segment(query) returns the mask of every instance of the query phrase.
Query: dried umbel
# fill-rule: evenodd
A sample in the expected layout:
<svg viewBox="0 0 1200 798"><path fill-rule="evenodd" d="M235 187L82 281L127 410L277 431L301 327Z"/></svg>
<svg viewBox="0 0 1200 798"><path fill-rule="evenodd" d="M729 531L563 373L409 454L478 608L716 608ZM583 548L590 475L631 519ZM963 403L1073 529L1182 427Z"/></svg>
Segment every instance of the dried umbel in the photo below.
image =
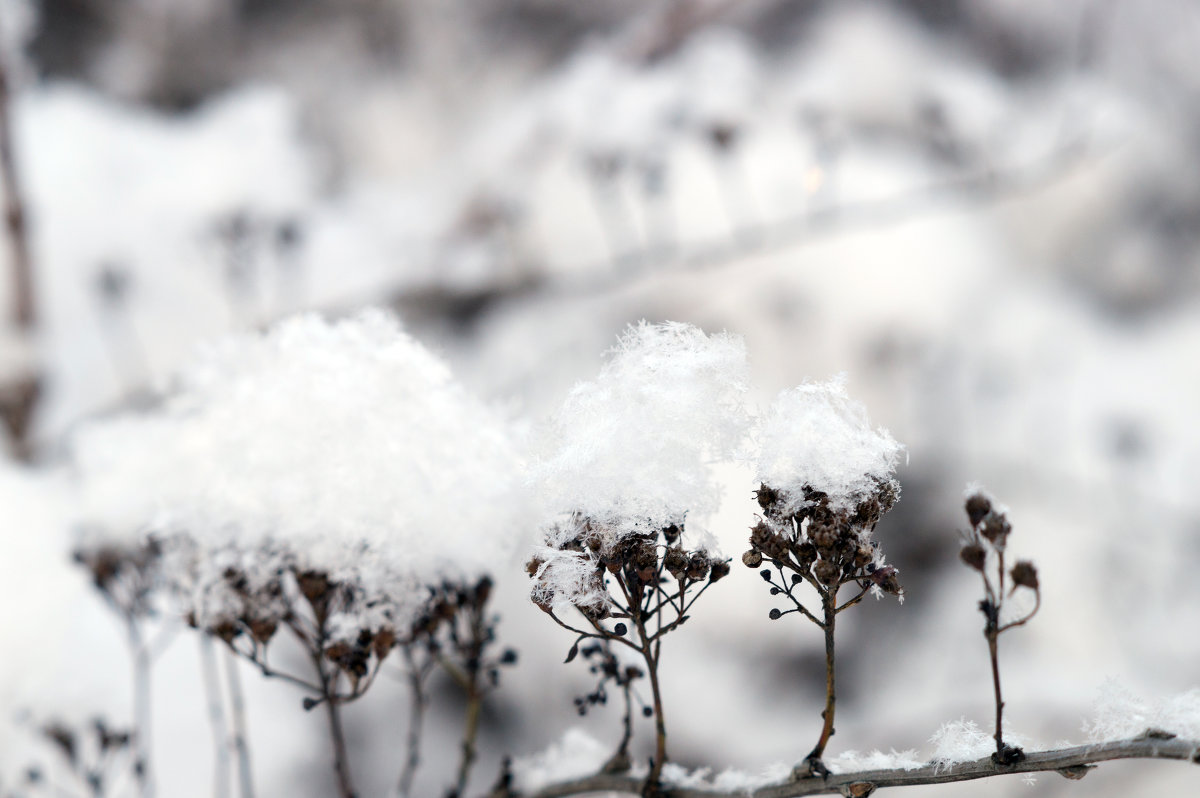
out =
<svg viewBox="0 0 1200 798"><path fill-rule="evenodd" d="M1027 623L1040 608L1040 588L1037 570L1030 561L1018 561L1010 570L1006 568L1007 542L1012 529L1005 512L982 490L969 490L964 504L970 527L964 535L960 557L964 564L981 575L985 590L979 608L985 619L984 635L988 642L992 670L995 707L995 732L996 750L992 757L997 765L1012 765L1024 759L1024 752L1019 748L1004 743L1002 733L1003 703L999 676L998 639L1002 633ZM1033 592L1033 607L1010 616L1005 605L1020 590ZM1011 580L1006 590L1006 575Z"/></svg>
<svg viewBox="0 0 1200 798"><path fill-rule="evenodd" d="M140 764L133 744L135 735L132 729L112 727L103 717L97 717L79 726L53 720L32 726L32 730L57 753L62 775L44 773L41 768L34 766L27 768L25 776L30 795L41 794L37 787L54 786L55 793L86 794L100 798L117 793L123 781L127 784L130 777L139 778Z"/></svg>
<svg viewBox="0 0 1200 798"><path fill-rule="evenodd" d="M681 544L685 533L683 522L669 524L655 531L618 529L577 514L564 526L551 529L547 543L528 563L526 569L533 581L531 599L557 623L577 636L565 661L570 662L583 650L595 657L608 648L580 647L591 639L606 645L623 646L637 655L645 665L653 697L652 708L643 713L656 717L656 752L646 784L647 793L656 791L666 755L666 734L658 672L663 638L686 622L696 600L710 586L730 573L728 561L714 557L704 548L688 550ZM579 611L585 623L582 629L560 616L569 606ZM609 764L614 769L626 761L627 737ZM616 683L625 690L634 676L630 672ZM626 731L632 714L626 711ZM605 695L599 687L593 697ZM576 707L586 710L588 700Z"/></svg>
<svg viewBox="0 0 1200 798"><path fill-rule="evenodd" d="M73 560L88 571L93 585L104 597L111 607L127 620L146 617L154 613L155 592L162 586L163 575L161 571L163 548L157 537L150 536L133 543L106 542L78 545L73 553Z"/></svg>
<svg viewBox="0 0 1200 798"><path fill-rule="evenodd" d="M826 642L826 704L823 714L824 723L818 742L796 771L797 776L827 773L821 757L834 729L834 632L836 615L861 601L870 592L904 597L895 567L887 566L870 536L881 517L893 507L899 496L899 486L893 479L874 479L875 489L844 510L832 502L827 494L804 485L801 502L781 489L763 483L755 495L764 514L751 530L748 549L741 559L747 567L759 569L773 596L785 595L793 605L788 609L772 609L768 616L775 621L790 613L800 613L824 631ZM822 604L819 612L811 610L801 601L802 584L814 588ZM849 584L859 591L843 603L839 603L838 591Z"/></svg>

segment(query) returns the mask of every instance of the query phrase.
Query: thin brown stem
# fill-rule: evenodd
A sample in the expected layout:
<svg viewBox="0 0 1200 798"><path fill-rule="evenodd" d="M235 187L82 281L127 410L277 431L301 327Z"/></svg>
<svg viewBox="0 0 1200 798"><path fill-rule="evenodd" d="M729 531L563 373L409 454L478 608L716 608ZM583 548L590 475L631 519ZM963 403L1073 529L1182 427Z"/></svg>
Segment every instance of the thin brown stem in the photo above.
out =
<svg viewBox="0 0 1200 798"><path fill-rule="evenodd" d="M836 699L835 674L835 624L837 611L837 598L838 586L822 589L821 595L824 618L823 628L825 641L826 697L825 707L822 713L823 722L822 731L814 748L805 759L805 767L809 773L819 774L826 771L822 758L829 740L835 732L834 723Z"/></svg>
<svg viewBox="0 0 1200 798"><path fill-rule="evenodd" d="M482 707L482 694L476 689L471 689L468 694L465 723L461 748L461 753L456 782L456 796L464 796L471 769L477 754L476 744Z"/></svg>
<svg viewBox="0 0 1200 798"><path fill-rule="evenodd" d="M1003 757L1004 747L1002 735L1002 712L1004 704L1002 699L998 659L998 631L992 629L987 632L990 662L992 671L994 692L995 712L995 729L994 738L996 742L996 756Z"/></svg>

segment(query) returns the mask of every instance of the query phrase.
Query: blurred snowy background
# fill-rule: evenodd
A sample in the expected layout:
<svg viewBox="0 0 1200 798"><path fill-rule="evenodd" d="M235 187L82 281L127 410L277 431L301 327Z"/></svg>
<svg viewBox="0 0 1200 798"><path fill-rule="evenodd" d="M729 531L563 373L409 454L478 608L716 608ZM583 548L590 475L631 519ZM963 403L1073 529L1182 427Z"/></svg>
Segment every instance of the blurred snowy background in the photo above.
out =
<svg viewBox="0 0 1200 798"><path fill-rule="evenodd" d="M1005 690L1013 729L1045 745L1084 738L1081 727L1107 678L1153 701L1196 686L1200 638L1200 158L1200 6L1187 0L741 0L559 2L534 0L0 0L0 33L12 151L28 221L36 314L32 325L15 325L11 249L0 256L0 394L40 388L22 438L31 456L0 464L0 784L11 788L32 761L54 761L30 727L48 718L130 720L128 664L120 627L69 557L81 513L70 451L79 425L143 406L206 340L263 327L302 309L339 317L367 306L386 306L478 396L534 424L558 406L573 382L589 378L628 322L673 319L745 336L759 406L797 382L848 373L848 389L907 449L902 500L877 535L909 591L906 603L870 602L842 628L839 717L831 751L918 748L947 720L990 718L989 674L974 575L957 563L962 488L978 480L1009 506L1014 549L1041 568L1044 604L1036 621L1003 641ZM663 673L676 762L755 770L802 757L820 725L821 641L813 629L766 622L770 599L738 561L753 516L749 470L728 466L723 508L708 522L736 567L667 650ZM617 714L575 718L571 698L591 688L584 667L560 663L571 640L528 602L519 555L497 579L502 638L522 654L486 707L476 790L489 785L502 755L529 756L558 741L572 724L615 743ZM155 666L154 747L160 796L211 796L212 756L193 638L180 633ZM247 669L249 727L260 795L332 795L322 730L286 685L263 682ZM1183 764L1108 764L1081 785L1045 775L1030 787L1001 779L924 790L942 796L1190 794L1197 776ZM386 684L346 713L362 795L382 795L395 778L406 712L401 684ZM445 711L432 718L419 794L440 795L456 751L460 706L449 682L437 687Z"/></svg>

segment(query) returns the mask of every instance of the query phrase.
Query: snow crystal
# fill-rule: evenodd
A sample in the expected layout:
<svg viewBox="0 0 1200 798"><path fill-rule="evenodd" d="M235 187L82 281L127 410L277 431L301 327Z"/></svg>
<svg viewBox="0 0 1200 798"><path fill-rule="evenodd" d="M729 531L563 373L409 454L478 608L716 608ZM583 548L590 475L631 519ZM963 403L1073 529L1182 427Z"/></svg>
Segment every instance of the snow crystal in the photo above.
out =
<svg viewBox="0 0 1200 798"><path fill-rule="evenodd" d="M128 538L148 530L164 535L186 533L212 549L232 545L243 551L283 546L302 566L393 581L397 574L460 576L491 570L508 562L523 522L518 457L500 418L457 386L445 365L406 334L383 312L370 312L332 324L310 315L287 320L265 334L234 337L211 347L178 378L176 388L156 412L94 423L75 436L74 449L86 519L109 535Z"/></svg>
<svg viewBox="0 0 1200 798"><path fill-rule="evenodd" d="M864 406L850 399L846 393L844 376L824 383L807 383L780 394L759 431L760 447L757 469L759 481L781 491L796 505L803 501L804 486L828 494L830 506L836 510L849 510L876 490L878 482L891 480L902 448L886 430L871 428Z"/></svg>
<svg viewBox="0 0 1200 798"><path fill-rule="evenodd" d="M789 778L794 766L781 763L772 764L756 774L730 768L713 775L710 768L700 768L692 772L677 764L668 762L663 767L661 776L664 783L678 788L706 789L718 792L751 791L768 785L782 783Z"/></svg>
<svg viewBox="0 0 1200 798"><path fill-rule="evenodd" d="M742 339L725 333L709 336L694 326L678 323L655 325L644 322L629 328L595 380L575 386L556 417L548 448L551 453L534 468L533 484L551 513L573 512L623 530L660 527L715 510L719 499L710 463L733 452L749 423L741 398L747 388L748 365Z"/></svg>
<svg viewBox="0 0 1200 798"><path fill-rule="evenodd" d="M827 763L838 773L857 772L870 770L897 769L911 770L927 766L927 762L920 759L916 750L910 749L898 752L894 750L888 753L877 750L864 754L851 750L845 752Z"/></svg>
<svg viewBox="0 0 1200 798"><path fill-rule="evenodd" d="M939 767L947 767L957 763L973 761L989 756L996 751L996 742L991 731L982 730L974 721L961 718L957 721L946 722L929 738L934 750L931 761ZM1025 738L1013 734L1005 727L1004 740L1007 745L1025 748L1031 744Z"/></svg>
<svg viewBox="0 0 1200 798"><path fill-rule="evenodd" d="M1102 687L1095 702L1093 718L1084 722L1083 729L1092 743L1131 738L1151 729L1158 729L1190 739L1200 739L1200 688L1157 700L1147 699L1137 695L1111 678Z"/></svg>
<svg viewBox="0 0 1200 798"><path fill-rule="evenodd" d="M597 772L612 754L611 748L579 728L570 728L561 739L539 754L514 760L512 766L514 785L518 792L533 792L545 785L560 781L588 776Z"/></svg>
<svg viewBox="0 0 1200 798"><path fill-rule="evenodd" d="M557 613L572 605L582 609L599 609L609 603L609 597L602 581L598 580L596 563L590 553L559 549L545 546L535 550L534 561L541 563L534 575L531 598L539 606L548 607Z"/></svg>

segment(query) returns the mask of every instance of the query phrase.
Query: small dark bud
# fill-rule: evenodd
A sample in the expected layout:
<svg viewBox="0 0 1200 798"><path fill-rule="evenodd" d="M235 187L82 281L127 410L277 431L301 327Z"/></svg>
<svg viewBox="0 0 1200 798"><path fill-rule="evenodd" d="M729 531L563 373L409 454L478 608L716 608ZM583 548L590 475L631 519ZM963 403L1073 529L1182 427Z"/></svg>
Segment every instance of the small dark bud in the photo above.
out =
<svg viewBox="0 0 1200 798"><path fill-rule="evenodd" d="M782 612L776 608L772 608L769 613L769 619L774 620L778 620L782 616Z"/></svg>
<svg viewBox="0 0 1200 798"><path fill-rule="evenodd" d="M500 664L505 665L515 665L518 661L518 652L512 648L506 648L503 652L499 660Z"/></svg>
<svg viewBox="0 0 1200 798"><path fill-rule="evenodd" d="M981 534L987 539L998 549L1004 549L1007 538L1011 531L1011 526L1004 516L991 511L983 520Z"/></svg>
<svg viewBox="0 0 1200 798"><path fill-rule="evenodd" d="M620 622L615 625L613 629L613 633L617 636L622 637L626 635L628 631L626 624Z"/></svg>
<svg viewBox="0 0 1200 798"><path fill-rule="evenodd" d="M968 517L972 527L977 527L982 520L991 512L992 508L990 500L984 495L977 493L967 498L965 506Z"/></svg>
<svg viewBox="0 0 1200 798"><path fill-rule="evenodd" d="M643 716L648 718L653 715L653 710L650 706L646 706L642 708L642 712Z"/></svg>
<svg viewBox="0 0 1200 798"><path fill-rule="evenodd" d="M746 551L742 556L742 561L744 565L750 568L758 568L762 563L763 559L761 553L752 549Z"/></svg>
<svg viewBox="0 0 1200 798"><path fill-rule="evenodd" d="M986 552L984 548L976 543L972 543L963 547L960 553L960 557L963 562L970 567L978 571L983 571L986 560Z"/></svg>
<svg viewBox="0 0 1200 798"><path fill-rule="evenodd" d="M1011 570L1011 575L1014 585L1029 588L1035 591L1039 589L1038 575L1035 567L1030 561L1019 561Z"/></svg>
<svg viewBox="0 0 1200 798"><path fill-rule="evenodd" d="M803 580L803 576L795 573L791 575L790 581L793 585L801 583Z"/></svg>
<svg viewBox="0 0 1200 798"><path fill-rule="evenodd" d="M716 582L729 575L730 571L730 566L728 560L712 561L709 577L710 582Z"/></svg>
<svg viewBox="0 0 1200 798"><path fill-rule="evenodd" d="M759 572L764 581L771 581L772 576L772 572L768 569L764 569Z"/></svg>
<svg viewBox="0 0 1200 798"><path fill-rule="evenodd" d="M317 706L320 702L316 699L311 697L305 697L302 702L302 706L305 711L310 711Z"/></svg>
<svg viewBox="0 0 1200 798"><path fill-rule="evenodd" d="M823 584L827 586L832 586L837 581L840 576L841 570L836 564L828 560L820 560L814 567L813 571L818 580Z"/></svg>
<svg viewBox="0 0 1200 798"><path fill-rule="evenodd" d="M666 570L676 579L681 579L689 568L689 560L687 555L681 547L669 547L664 555L663 563Z"/></svg>
<svg viewBox="0 0 1200 798"><path fill-rule="evenodd" d="M663 528L663 534L665 539L668 544L671 544L678 540L681 534L681 530L678 525L673 524Z"/></svg>
<svg viewBox="0 0 1200 798"><path fill-rule="evenodd" d="M777 595L781 593L782 591L777 587L772 587L770 590L770 594L773 595Z"/></svg>

